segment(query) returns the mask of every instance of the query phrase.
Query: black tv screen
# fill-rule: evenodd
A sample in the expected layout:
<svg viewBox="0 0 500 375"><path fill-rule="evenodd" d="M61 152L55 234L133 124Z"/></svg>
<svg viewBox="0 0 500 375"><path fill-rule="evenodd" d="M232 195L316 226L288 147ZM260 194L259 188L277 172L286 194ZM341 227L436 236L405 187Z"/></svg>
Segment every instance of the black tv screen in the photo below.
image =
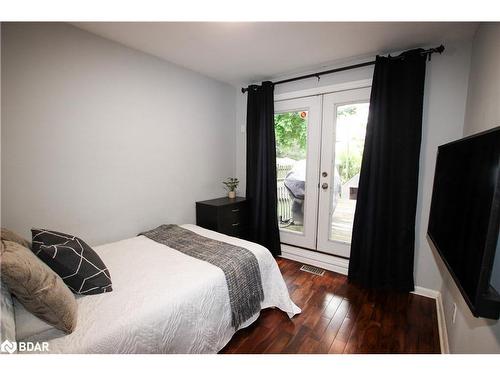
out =
<svg viewBox="0 0 500 375"><path fill-rule="evenodd" d="M493 285L496 275L492 279L500 227L500 127L485 132L440 146L438 150L428 231L429 236L440 254L473 313L477 316L498 317L498 312L491 311L491 305L497 306L498 292Z"/></svg>

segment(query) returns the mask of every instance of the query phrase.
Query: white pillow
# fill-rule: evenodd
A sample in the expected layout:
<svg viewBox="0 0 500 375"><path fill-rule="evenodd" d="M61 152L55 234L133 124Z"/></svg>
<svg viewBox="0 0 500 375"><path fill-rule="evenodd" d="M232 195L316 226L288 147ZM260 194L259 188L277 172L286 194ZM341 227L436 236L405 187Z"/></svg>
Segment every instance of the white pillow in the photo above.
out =
<svg viewBox="0 0 500 375"><path fill-rule="evenodd" d="M15 297L13 298L14 304L15 315L16 321L16 337L18 341L33 341L29 338L50 330L56 330L54 327L43 321L24 308L24 307Z"/></svg>
<svg viewBox="0 0 500 375"><path fill-rule="evenodd" d="M13 343L16 342L16 330L15 321L13 300L9 290L2 282L0 285L0 345L4 343L5 339Z"/></svg>

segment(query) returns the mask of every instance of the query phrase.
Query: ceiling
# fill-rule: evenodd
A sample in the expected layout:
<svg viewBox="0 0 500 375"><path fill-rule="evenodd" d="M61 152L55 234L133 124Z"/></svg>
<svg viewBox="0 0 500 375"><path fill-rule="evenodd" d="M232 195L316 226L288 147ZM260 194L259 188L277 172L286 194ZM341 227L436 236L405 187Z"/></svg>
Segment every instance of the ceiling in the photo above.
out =
<svg viewBox="0 0 500 375"><path fill-rule="evenodd" d="M427 46L459 40L471 39L477 27L477 23L437 22L428 23L408 22L325 22L318 23L302 22L211 23L206 22L85 22L72 24L80 28L203 74L236 86L304 71L330 65L337 62L355 57L364 57L422 46Z"/></svg>

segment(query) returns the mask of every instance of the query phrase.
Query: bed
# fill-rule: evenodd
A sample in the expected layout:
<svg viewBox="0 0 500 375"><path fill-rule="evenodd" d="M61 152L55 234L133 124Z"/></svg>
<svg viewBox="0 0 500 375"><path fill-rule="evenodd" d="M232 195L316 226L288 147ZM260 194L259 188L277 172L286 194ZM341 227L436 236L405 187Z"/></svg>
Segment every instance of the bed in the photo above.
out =
<svg viewBox="0 0 500 375"><path fill-rule="evenodd" d="M18 341L48 341L50 353L217 353L229 342L236 330L231 324L231 312L227 285L224 274L221 269L211 264L191 257L143 236L131 238L93 248L109 268L113 281L113 291L109 293L77 297L78 311L78 321L75 331L71 335L66 335L35 317L15 300L16 337ZM252 252L258 260L264 294L261 308L277 307L291 318L302 311L291 300L285 283L274 259L267 249L257 244L221 234L188 223L182 227L203 236L245 248ZM246 327L255 321L261 313L257 313L241 325L239 329Z"/></svg>

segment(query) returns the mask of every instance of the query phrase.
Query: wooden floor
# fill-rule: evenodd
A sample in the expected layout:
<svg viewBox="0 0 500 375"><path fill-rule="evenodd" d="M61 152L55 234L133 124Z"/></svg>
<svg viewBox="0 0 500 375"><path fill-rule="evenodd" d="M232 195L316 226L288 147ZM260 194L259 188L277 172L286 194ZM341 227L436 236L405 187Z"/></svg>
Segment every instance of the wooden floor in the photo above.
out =
<svg viewBox="0 0 500 375"><path fill-rule="evenodd" d="M293 301L302 309L302 313L291 319L279 309L267 309L262 312L260 318L249 327L238 331L221 353L439 353L440 349L435 300L411 294L367 291L348 283L346 276L326 271L324 276L318 276L299 270L301 263L279 258L278 263L288 287Z"/></svg>

